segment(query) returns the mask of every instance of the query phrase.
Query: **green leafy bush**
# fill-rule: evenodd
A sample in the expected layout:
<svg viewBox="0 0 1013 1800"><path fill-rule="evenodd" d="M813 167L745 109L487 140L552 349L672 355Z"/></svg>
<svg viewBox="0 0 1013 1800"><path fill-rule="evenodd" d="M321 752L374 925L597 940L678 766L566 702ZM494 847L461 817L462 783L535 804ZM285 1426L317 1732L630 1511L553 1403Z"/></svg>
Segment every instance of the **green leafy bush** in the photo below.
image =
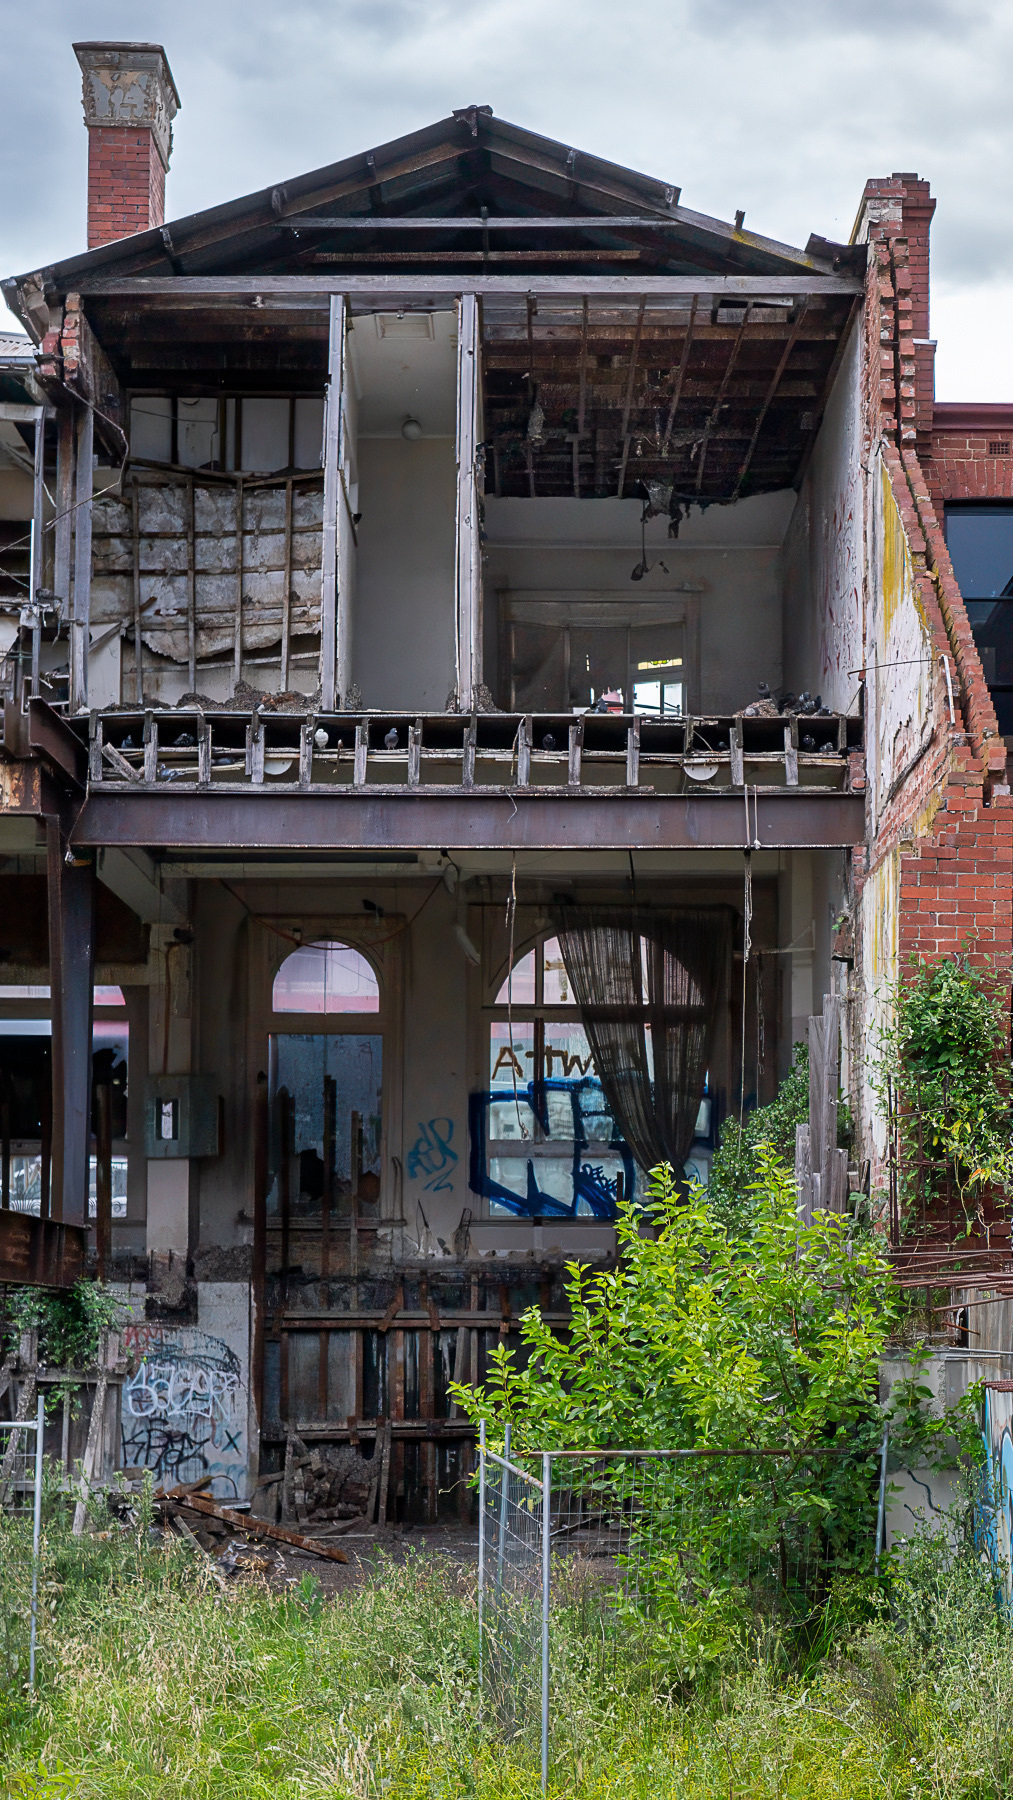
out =
<svg viewBox="0 0 1013 1800"><path fill-rule="evenodd" d="M42 1363L52 1368L85 1369L95 1365L103 1332L118 1325L122 1310L115 1296L99 1282L84 1279L65 1292L33 1287L9 1286L0 1290L0 1331L6 1348L24 1332L35 1329L39 1335L39 1358Z"/></svg>
<svg viewBox="0 0 1013 1800"><path fill-rule="evenodd" d="M892 1022L882 1031L876 1085L882 1105L892 1087L899 1128L901 1200L906 1211L923 1199L930 1206L951 1183L963 1207L968 1233L982 1217L984 1195L989 1189L1004 1196L1013 1181L1013 1124L1009 1096L1009 982L988 963L978 965L965 954L935 962L912 958L905 975L888 994Z"/></svg>

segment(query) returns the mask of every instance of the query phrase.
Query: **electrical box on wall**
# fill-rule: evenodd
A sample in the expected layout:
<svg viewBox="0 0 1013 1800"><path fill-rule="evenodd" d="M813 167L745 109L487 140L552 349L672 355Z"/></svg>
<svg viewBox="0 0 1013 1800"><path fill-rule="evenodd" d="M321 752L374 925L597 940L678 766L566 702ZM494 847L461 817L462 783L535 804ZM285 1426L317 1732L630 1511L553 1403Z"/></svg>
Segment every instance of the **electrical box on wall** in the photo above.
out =
<svg viewBox="0 0 1013 1800"><path fill-rule="evenodd" d="M145 1084L145 1154L150 1159L191 1158L218 1156L221 1150L221 1101L217 1077L191 1074L150 1077Z"/></svg>

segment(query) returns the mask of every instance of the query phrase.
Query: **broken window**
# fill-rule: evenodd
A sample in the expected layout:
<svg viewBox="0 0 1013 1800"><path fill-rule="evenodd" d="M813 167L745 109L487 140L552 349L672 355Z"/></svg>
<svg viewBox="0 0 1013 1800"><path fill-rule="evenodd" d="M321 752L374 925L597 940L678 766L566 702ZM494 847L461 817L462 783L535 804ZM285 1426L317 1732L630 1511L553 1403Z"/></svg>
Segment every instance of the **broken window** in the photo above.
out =
<svg viewBox="0 0 1013 1800"><path fill-rule="evenodd" d="M1000 504L948 505L945 510L947 544L997 715L1000 732L1013 737L1013 506Z"/></svg>

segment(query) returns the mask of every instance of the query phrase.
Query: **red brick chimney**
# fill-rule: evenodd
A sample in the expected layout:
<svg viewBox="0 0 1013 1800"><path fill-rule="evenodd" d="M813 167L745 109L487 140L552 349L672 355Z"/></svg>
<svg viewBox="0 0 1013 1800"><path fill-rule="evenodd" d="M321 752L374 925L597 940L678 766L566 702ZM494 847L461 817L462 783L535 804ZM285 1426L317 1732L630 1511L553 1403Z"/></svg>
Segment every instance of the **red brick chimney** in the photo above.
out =
<svg viewBox="0 0 1013 1800"><path fill-rule="evenodd" d="M84 114L89 137L88 206L88 249L163 224L165 180L172 146L172 121L181 104L163 48L155 44L84 42L73 45L82 72Z"/></svg>

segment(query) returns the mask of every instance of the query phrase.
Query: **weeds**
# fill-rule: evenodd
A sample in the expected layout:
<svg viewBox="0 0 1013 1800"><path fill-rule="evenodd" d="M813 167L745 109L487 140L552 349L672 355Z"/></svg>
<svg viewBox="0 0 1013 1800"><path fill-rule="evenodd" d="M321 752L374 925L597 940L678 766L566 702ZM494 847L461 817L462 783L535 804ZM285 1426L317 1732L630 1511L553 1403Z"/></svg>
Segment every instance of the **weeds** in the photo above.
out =
<svg viewBox="0 0 1013 1800"><path fill-rule="evenodd" d="M479 1724L474 1572L421 1553L399 1566L384 1562L356 1593L330 1602L310 1572L283 1595L253 1584L218 1592L191 1555L123 1532L118 1540L71 1540L51 1517L46 1537L42 1683L38 1701L9 1704L0 1724L0 1793L39 1800L417 1800L535 1800L538 1759L524 1742L503 1745ZM1005 1800L1013 1784L1013 1636L992 1605L989 1573L969 1549L922 1536L903 1553L865 1623L855 1602L841 1605L817 1655L761 1631L707 1678L675 1688L644 1645L629 1641L607 1660L597 1654L583 1624L579 1581L559 1616L553 1647L556 1705L550 1792L561 1800L879 1800ZM9 1604L8 1562L0 1562L1 1599ZM12 1529L0 1529L0 1557Z"/></svg>

